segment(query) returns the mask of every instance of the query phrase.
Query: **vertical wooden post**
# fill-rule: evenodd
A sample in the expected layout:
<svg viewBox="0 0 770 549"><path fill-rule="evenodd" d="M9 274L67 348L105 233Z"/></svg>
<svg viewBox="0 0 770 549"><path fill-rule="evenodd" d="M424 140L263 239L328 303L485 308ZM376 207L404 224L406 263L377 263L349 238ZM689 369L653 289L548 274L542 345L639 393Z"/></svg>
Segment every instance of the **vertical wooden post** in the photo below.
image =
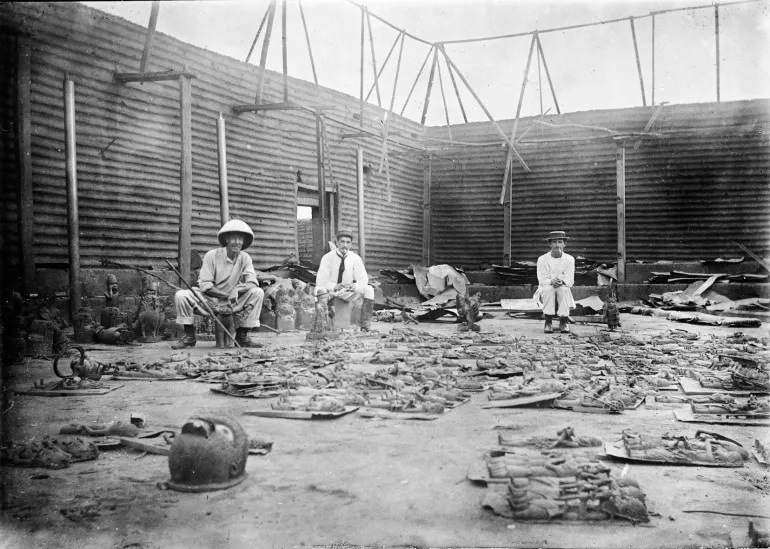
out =
<svg viewBox="0 0 770 549"><path fill-rule="evenodd" d="M504 215L504 239L503 262L503 266L510 266L512 259L512 229L511 225L512 221L512 170L509 170L506 188L506 197L503 205Z"/></svg>
<svg viewBox="0 0 770 549"><path fill-rule="evenodd" d="M434 79L436 67L438 59L438 49L437 47L434 53L434 57L429 75L429 79L427 87L426 95L424 103L423 112L421 118L421 124L425 125L426 118L431 94L432 87Z"/></svg>
<svg viewBox="0 0 770 549"><path fill-rule="evenodd" d="M423 197L423 231L422 254L422 264L429 267L432 263L432 243L431 194L432 166L432 155L429 154L427 166L424 166Z"/></svg>
<svg viewBox="0 0 770 549"><path fill-rule="evenodd" d="M652 27L651 36L651 66L652 72L651 95L651 104L655 106L655 81L656 77L655 54L655 25L656 21L654 12L651 16L651 23Z"/></svg>
<svg viewBox="0 0 770 549"><path fill-rule="evenodd" d="M720 100L720 43L719 20L719 5L715 3L714 7L715 11L715 33L716 55L716 100L719 104Z"/></svg>
<svg viewBox="0 0 770 549"><path fill-rule="evenodd" d="M16 105L17 145L19 164L19 230L20 244L19 249L23 291L28 294L35 285L34 213L31 154L31 114L30 110L31 100L30 94L31 80L31 42L29 36L19 36L17 40L17 82Z"/></svg>
<svg viewBox="0 0 770 549"><path fill-rule="evenodd" d="M69 74L65 72L64 87L65 129L66 193L67 203L68 241L69 277L69 304L70 318L74 319L81 305L80 268L79 231L78 199L77 188L77 168L75 107L74 82L69 78Z"/></svg>
<svg viewBox="0 0 770 549"><path fill-rule="evenodd" d="M317 166L318 188L319 210L319 215L321 223L322 243L322 249L325 254L326 248L326 242L329 240L327 210L327 198L326 194L323 160L322 132L321 125L321 114L316 111L316 130L317 152Z"/></svg>
<svg viewBox="0 0 770 549"><path fill-rule="evenodd" d="M180 273L186 283L190 284L191 266L191 229L192 207L192 135L191 120L192 116L191 97L191 80L189 76L181 75L179 79L180 107L180 134L181 146L180 169L180 200L178 265Z"/></svg>
<svg viewBox="0 0 770 549"><path fill-rule="evenodd" d="M365 227L365 209L364 186L363 157L363 151L361 146L357 146L356 155L357 181L358 197L358 226L359 254L365 264L366 261L366 250Z"/></svg>
<svg viewBox="0 0 770 549"><path fill-rule="evenodd" d="M643 106L646 106L646 96L644 87L643 76L640 60L637 40L635 30L634 17L630 16L629 18L636 61L643 103Z"/></svg>
<svg viewBox="0 0 770 549"><path fill-rule="evenodd" d="M145 72L147 64L149 60L152 48L157 22L160 4L160 1L153 1L152 4L151 11L145 43L140 63L139 72L141 73Z"/></svg>
<svg viewBox="0 0 770 549"><path fill-rule="evenodd" d="M229 201L227 173L226 143L225 120L221 112L217 121L218 155L218 167L220 191L220 217L222 226L230 220L229 209Z"/></svg>
<svg viewBox="0 0 770 549"><path fill-rule="evenodd" d="M282 57L283 79L283 97L285 102L288 101L288 64L287 41L287 4L286 0L282 0Z"/></svg>
<svg viewBox="0 0 770 549"><path fill-rule="evenodd" d="M616 162L617 203L617 271L618 283L625 283L626 254L626 242L625 209L626 202L625 195L625 146L623 142L617 143Z"/></svg>
<svg viewBox="0 0 770 549"><path fill-rule="evenodd" d="M268 22L265 32L265 36L262 47L260 58L260 64L255 102L257 104L261 104L264 85L264 75L272 29L274 22L274 18L277 0L271 0L268 10L269 10Z"/></svg>

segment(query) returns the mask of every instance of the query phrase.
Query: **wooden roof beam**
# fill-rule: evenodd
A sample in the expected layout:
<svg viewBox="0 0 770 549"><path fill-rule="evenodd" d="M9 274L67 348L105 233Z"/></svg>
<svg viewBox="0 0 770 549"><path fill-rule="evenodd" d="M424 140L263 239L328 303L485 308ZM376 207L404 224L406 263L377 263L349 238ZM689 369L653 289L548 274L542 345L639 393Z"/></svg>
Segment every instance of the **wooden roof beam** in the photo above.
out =
<svg viewBox="0 0 770 549"><path fill-rule="evenodd" d="M179 80L180 77L194 78L197 76L185 70L169 70L171 71L136 73L114 73L114 80L123 84L131 82L151 82L162 81Z"/></svg>

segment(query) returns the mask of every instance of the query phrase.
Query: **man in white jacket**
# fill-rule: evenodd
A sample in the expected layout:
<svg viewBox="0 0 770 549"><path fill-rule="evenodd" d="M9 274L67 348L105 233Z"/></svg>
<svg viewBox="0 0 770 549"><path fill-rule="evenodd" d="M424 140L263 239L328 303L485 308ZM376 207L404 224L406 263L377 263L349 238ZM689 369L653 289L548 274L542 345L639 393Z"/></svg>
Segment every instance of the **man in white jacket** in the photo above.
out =
<svg viewBox="0 0 770 549"><path fill-rule="evenodd" d="M352 231L345 229L340 229L336 235L336 243L337 249L326 253L322 258L316 277L316 287L324 289L334 294L338 300L352 301L362 295L363 301L359 326L366 332L371 328L371 320L374 302L374 288L368 285L368 275L360 255L350 251L352 245L353 235Z"/></svg>
<svg viewBox="0 0 770 549"><path fill-rule="evenodd" d="M537 303L541 303L545 319L544 333L553 333L552 320L554 316L558 316L560 321L559 330L563 333L569 333L569 311L575 304L570 288L574 285L575 258L564 252L567 237L564 231L552 231L546 239L549 243L551 251L539 257L537 263L537 274L539 286L534 298Z"/></svg>

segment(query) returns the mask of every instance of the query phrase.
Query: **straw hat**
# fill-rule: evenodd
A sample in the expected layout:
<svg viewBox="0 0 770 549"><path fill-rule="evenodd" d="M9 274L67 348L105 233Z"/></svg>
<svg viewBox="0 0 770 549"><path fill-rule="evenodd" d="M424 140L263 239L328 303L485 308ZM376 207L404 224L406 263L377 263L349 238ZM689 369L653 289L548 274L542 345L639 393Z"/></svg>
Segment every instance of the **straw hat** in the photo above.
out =
<svg viewBox="0 0 770 549"><path fill-rule="evenodd" d="M565 241L569 239L564 231L551 231L546 239L547 241L558 240L565 240Z"/></svg>

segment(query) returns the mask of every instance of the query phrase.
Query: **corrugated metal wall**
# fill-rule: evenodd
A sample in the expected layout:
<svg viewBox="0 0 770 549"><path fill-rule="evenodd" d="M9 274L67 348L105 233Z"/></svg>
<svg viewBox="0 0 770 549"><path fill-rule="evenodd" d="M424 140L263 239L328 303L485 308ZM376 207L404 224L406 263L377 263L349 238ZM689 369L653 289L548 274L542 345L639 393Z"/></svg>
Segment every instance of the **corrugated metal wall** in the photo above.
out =
<svg viewBox="0 0 770 549"><path fill-rule="evenodd" d="M0 5L0 17L32 33L32 152L37 264L66 264L67 258L63 100L62 82L66 70L75 82L79 194L82 266L96 266L103 257L154 265L176 256L178 234L180 135L178 83L166 82L121 85L113 82L113 72L137 72L144 42L145 28L81 5L20 3ZM256 232L256 243L250 250L258 267L278 264L296 249L295 181L299 169L305 184L317 185L315 116L303 111L272 111L232 115L230 106L255 102L258 68L156 33L148 72L186 68L197 77L192 80L193 205L192 246L202 253L215 245L219 222L216 122L219 112L225 112L231 216L246 220ZM374 174L367 186L366 216L368 265L370 269L417 260L421 252L421 241L403 237L422 231L422 166L418 157L391 154L390 162L393 202L384 199L384 175ZM326 125L333 175L340 188L341 224L356 227L355 145L362 142L366 160L377 165L381 140L342 139L342 134L351 130L329 120ZM319 92L313 84L289 78L290 98L306 104L334 105L330 118L351 120L358 111L358 99L325 88ZM420 147L424 128L416 123L394 115L391 122L393 130L405 133L403 142ZM282 101L282 75L267 70L263 102ZM382 111L367 104L365 118L373 121ZM392 154L412 149L391 144Z"/></svg>
<svg viewBox="0 0 770 549"><path fill-rule="evenodd" d="M16 47L17 41L12 29L2 26L0 21L0 231L2 231L2 240L0 244L0 254L4 260L18 257L18 242L17 215L19 195L17 182L19 177L16 135L16 78L17 64Z"/></svg>
<svg viewBox="0 0 770 549"><path fill-rule="evenodd" d="M645 140L636 148L634 139L626 149L626 236L628 260L690 260L742 255L732 241L738 241L761 255L770 252L770 142L767 131L770 118L770 100L753 101L665 106L649 131L661 137ZM512 259L532 260L545 251L544 235L550 230L563 229L570 233L569 252L595 260L614 261L616 257L616 144L607 131L576 126L608 128L617 132L641 132L656 109L649 107L609 111L598 111L543 117L545 123L574 126L554 128L536 124L533 118L521 119L516 137L523 138L516 148L532 171L528 173L516 164L513 173ZM448 128L428 128L428 143L434 151L432 189L435 261L475 268L485 263L500 263L503 259L503 207L499 203L506 151L503 141L490 122L451 127L453 141L475 144L462 146L445 143L450 137ZM512 120L499 123L510 137Z"/></svg>

